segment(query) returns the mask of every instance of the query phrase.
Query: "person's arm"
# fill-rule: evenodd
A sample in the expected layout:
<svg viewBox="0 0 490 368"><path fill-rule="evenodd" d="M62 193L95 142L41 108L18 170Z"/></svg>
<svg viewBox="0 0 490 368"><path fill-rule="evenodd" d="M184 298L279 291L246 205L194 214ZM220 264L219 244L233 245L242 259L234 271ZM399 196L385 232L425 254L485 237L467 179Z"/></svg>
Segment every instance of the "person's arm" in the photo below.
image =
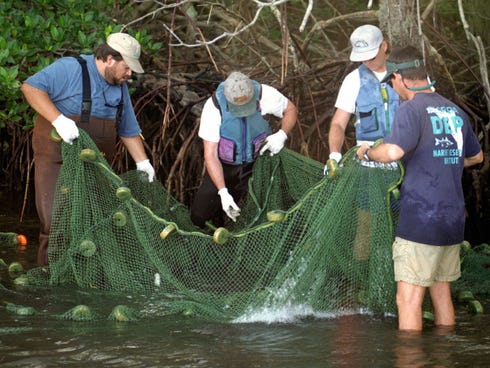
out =
<svg viewBox="0 0 490 368"><path fill-rule="evenodd" d="M339 108L337 108L331 121L328 136L330 154L338 157L337 162L341 160L340 159L345 137L345 132L346 128L352 114L348 112Z"/></svg>
<svg viewBox="0 0 490 368"><path fill-rule="evenodd" d="M149 182L153 182L155 175L155 171L148 158L145 151L142 139L140 135L136 136L130 137L120 137L123 143L136 164L137 170L141 171L147 174Z"/></svg>
<svg viewBox="0 0 490 368"><path fill-rule="evenodd" d="M288 102L286 108L283 113L283 116L281 122L281 131L282 129L287 136L291 131L296 123L297 119L298 112L296 107L291 100L288 99Z"/></svg>
<svg viewBox="0 0 490 368"><path fill-rule="evenodd" d="M284 146L285 142L287 139L289 134L293 128L296 122L298 113L295 105L287 98L287 103L285 108L282 112L281 124L281 128L275 133L270 135L266 138L262 147L259 152L260 155L269 150L271 156L280 152Z"/></svg>
<svg viewBox="0 0 490 368"><path fill-rule="evenodd" d="M480 150L480 152L478 154L471 157L464 158L464 167L468 167L483 162L484 157L483 154L482 150Z"/></svg>
<svg viewBox="0 0 490 368"><path fill-rule="evenodd" d="M75 121L64 116L54 104L46 91L41 90L26 83L22 83L21 90L30 106L41 116L51 123L59 135L66 143L71 144L79 135L79 131L76 125Z"/></svg>
<svg viewBox="0 0 490 368"><path fill-rule="evenodd" d="M223 211L225 212L227 216L235 222L240 213L240 209L236 203L232 195L229 193L224 179L223 168L218 156L218 142L203 140L205 165L208 173L212 181L218 190L217 194L220 196Z"/></svg>
<svg viewBox="0 0 490 368"><path fill-rule="evenodd" d="M218 142L214 142L203 140L204 150L204 155L205 165L208 173L212 181L216 187L218 191L226 187L225 181L224 179L223 168L218 156Z"/></svg>
<svg viewBox="0 0 490 368"><path fill-rule="evenodd" d="M144 160L148 159L142 141L141 136L137 135L132 137L120 137L124 145L133 159L136 163Z"/></svg>
<svg viewBox="0 0 490 368"><path fill-rule="evenodd" d="M385 163L389 163L397 160L403 157L405 151L400 147L398 145L386 143L382 143L374 148L371 148L367 143L363 143L357 151L357 156L362 160L369 161L375 161Z"/></svg>
<svg viewBox="0 0 490 368"><path fill-rule="evenodd" d="M40 115L50 122L53 122L61 113L56 107L49 97L48 93L32 86L26 83L22 83L21 90L25 98L31 107Z"/></svg>

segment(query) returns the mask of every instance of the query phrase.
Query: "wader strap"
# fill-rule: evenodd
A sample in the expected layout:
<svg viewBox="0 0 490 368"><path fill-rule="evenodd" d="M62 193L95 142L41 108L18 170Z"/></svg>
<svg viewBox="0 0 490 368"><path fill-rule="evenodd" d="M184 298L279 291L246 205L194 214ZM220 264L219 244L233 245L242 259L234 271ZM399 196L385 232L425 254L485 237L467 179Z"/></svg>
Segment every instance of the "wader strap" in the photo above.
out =
<svg viewBox="0 0 490 368"><path fill-rule="evenodd" d="M122 113L124 105L123 89L122 85L120 86L121 92L121 97L120 102L117 107L116 118L116 120L115 118L117 126L121 121L122 119Z"/></svg>
<svg viewBox="0 0 490 368"><path fill-rule="evenodd" d="M82 69L82 81L83 85L82 100L81 119L81 123L88 123L90 118L92 101L91 100L91 87L89 75L85 59L80 56L74 56L80 64ZM122 113L124 105L123 92L123 88L121 84L121 98L119 103L117 107L116 116L116 124L120 123L122 119Z"/></svg>
<svg viewBox="0 0 490 368"><path fill-rule="evenodd" d="M81 117L81 123L88 123L89 121L91 110L91 88L89 75L85 59L80 56L74 56L80 64L82 69L83 96L82 102Z"/></svg>
<svg viewBox="0 0 490 368"><path fill-rule="evenodd" d="M219 110L221 116L221 108L219 104L218 100L216 96L216 95L215 91L212 95L212 100L216 108Z"/></svg>

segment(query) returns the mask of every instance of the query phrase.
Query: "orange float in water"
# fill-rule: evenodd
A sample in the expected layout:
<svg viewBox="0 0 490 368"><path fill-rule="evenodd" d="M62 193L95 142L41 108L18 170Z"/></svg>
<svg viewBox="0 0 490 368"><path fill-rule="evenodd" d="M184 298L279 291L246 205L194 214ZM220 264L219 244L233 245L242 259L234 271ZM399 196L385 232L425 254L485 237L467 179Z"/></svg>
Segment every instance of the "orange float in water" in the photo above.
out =
<svg viewBox="0 0 490 368"><path fill-rule="evenodd" d="M25 250L27 245L27 239L25 235L20 234L18 235L17 236L18 244L19 244L18 248L21 250Z"/></svg>

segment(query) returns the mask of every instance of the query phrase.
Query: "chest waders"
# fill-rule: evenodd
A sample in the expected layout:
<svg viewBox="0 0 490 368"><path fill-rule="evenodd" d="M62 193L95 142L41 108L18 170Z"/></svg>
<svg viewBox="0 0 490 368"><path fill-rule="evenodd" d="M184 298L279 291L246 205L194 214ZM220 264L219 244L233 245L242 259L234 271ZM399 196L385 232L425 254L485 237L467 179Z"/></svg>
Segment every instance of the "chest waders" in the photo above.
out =
<svg viewBox="0 0 490 368"><path fill-rule="evenodd" d="M49 137L53 126L43 117L38 115L34 124L32 144L34 154L35 172L34 176L36 208L40 222L39 245L37 256L37 262L40 266L48 264L48 247L54 197L56 188L56 184L62 163L61 148L60 143L55 142ZM81 115L68 116L77 123L78 127L84 129L89 134L109 163L110 163L114 155L116 138L116 124L121 118L123 103L121 88L121 101L117 108L116 119L103 119L91 117L91 92L90 79L85 60L77 55L76 57L82 67L83 89L83 99L81 111Z"/></svg>

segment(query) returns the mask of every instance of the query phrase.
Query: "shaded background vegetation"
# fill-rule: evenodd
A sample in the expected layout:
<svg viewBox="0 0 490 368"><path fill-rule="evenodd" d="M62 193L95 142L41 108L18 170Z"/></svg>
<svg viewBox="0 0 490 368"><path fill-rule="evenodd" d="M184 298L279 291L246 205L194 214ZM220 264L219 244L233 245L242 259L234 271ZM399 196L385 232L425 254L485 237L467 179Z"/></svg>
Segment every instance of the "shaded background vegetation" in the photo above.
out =
<svg viewBox="0 0 490 368"><path fill-rule="evenodd" d="M89 53L113 31L124 30L135 36L142 44L142 61L146 74L134 76L131 86L134 107L143 129L147 149L155 166L158 178L182 202L189 204L203 174L202 143L197 135L202 104L231 70L241 70L259 81L273 85L293 100L299 109L299 121L286 144L289 148L320 161L325 161L328 155L327 135L338 89L345 75L357 66L347 60L350 50L349 35L356 26L367 23L379 24L389 22L378 10L381 6L376 0L370 10L365 1L316 0L304 28L300 30L308 4L305 0L286 0L274 7L259 7L255 1L117 1L97 0L77 1L38 0L23 2L5 0L0 5L0 131L1 167L0 192L25 192L26 203L33 203L32 185L32 154L30 143L33 112L23 101L19 88L23 80L59 57L81 53ZM429 62L431 75L437 82L438 91L461 105L469 114L486 153L486 164L465 172L464 182L469 216L468 228L475 240L481 242L489 237L486 229L490 228L490 203L488 189L488 105L479 68L481 56L465 35L456 1L438 1L420 0L420 14L424 13L420 26L430 58ZM465 13L473 34L480 35L485 46L489 45L487 31L490 12L486 0L465 0ZM118 142L118 152L112 164L116 172L124 172L135 165ZM354 135L350 130L345 145L346 150L355 144Z"/></svg>

